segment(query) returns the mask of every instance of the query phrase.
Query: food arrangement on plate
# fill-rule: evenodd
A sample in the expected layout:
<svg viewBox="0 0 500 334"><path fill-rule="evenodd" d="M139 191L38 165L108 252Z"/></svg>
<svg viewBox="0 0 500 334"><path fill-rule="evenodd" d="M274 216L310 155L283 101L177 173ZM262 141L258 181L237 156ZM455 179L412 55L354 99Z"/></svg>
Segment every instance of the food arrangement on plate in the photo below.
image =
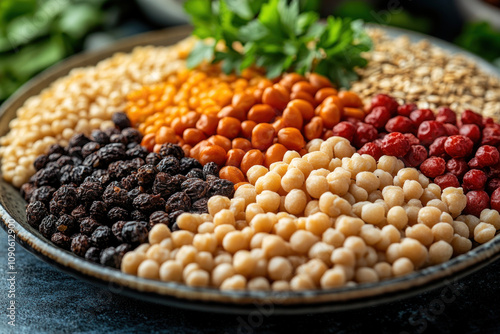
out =
<svg viewBox="0 0 500 334"><path fill-rule="evenodd" d="M51 243L82 258L142 278L229 290L297 291L354 286L402 276L443 263L495 238L500 225L500 80L479 70L473 61L423 42L415 44L403 38L392 40L377 29L365 30L360 23L331 18L322 24L315 13L299 11L298 2L275 1L237 2L192 0L185 4L195 27L192 37L169 47L139 47L129 54L117 54L93 67L77 68L28 101L19 109L0 145L3 178L19 189L27 203L25 220Z"/></svg>

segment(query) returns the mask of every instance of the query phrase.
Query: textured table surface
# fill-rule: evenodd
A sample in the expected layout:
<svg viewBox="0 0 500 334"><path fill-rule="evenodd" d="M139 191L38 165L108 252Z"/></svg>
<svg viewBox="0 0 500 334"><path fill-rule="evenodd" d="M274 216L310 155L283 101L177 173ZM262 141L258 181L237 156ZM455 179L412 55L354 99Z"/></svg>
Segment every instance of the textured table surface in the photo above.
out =
<svg viewBox="0 0 500 334"><path fill-rule="evenodd" d="M487 268L445 287L405 300L366 309L336 313L295 316L277 316L255 312L253 317L233 315L211 314L154 305L114 294L73 277L54 268L16 245L16 327L12 328L8 323L6 309L9 302L7 278L7 234L2 230L0 234L0 276L3 282L0 292L0 333L140 333L144 332L185 333L271 333L279 332L306 333L312 330L316 333L350 333L354 332L391 333L433 333L437 331L447 333L492 333L500 331L500 262L494 263Z"/></svg>

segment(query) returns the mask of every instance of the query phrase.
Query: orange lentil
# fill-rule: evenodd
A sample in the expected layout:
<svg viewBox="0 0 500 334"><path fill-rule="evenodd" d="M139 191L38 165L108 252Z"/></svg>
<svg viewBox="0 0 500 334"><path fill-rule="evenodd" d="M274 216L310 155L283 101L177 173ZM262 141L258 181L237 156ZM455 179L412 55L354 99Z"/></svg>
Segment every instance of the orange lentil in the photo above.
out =
<svg viewBox="0 0 500 334"><path fill-rule="evenodd" d="M343 91L339 92L338 97L342 100L344 107L346 107L359 108L363 106L363 103L360 97L356 94L350 91Z"/></svg>
<svg viewBox="0 0 500 334"><path fill-rule="evenodd" d="M232 140L232 148L235 149L240 149L246 152L252 148L252 145L250 141L244 138L236 138Z"/></svg>
<svg viewBox="0 0 500 334"><path fill-rule="evenodd" d="M232 146L231 141L226 137L219 135L215 135L208 138L208 141L215 145L221 146L226 152L230 150Z"/></svg>
<svg viewBox="0 0 500 334"><path fill-rule="evenodd" d="M264 151L272 145L275 134L275 130L272 124L266 123L260 123L253 128L251 140L252 146L254 148Z"/></svg>
<svg viewBox="0 0 500 334"><path fill-rule="evenodd" d="M324 125L323 123L323 119L318 116L314 116L309 123L304 126L304 134L307 140L309 141L313 139L320 138L322 134Z"/></svg>
<svg viewBox="0 0 500 334"><path fill-rule="evenodd" d="M294 84L300 81L306 81L306 78L299 74L295 73L286 73L279 82L282 86L290 90Z"/></svg>
<svg viewBox="0 0 500 334"><path fill-rule="evenodd" d="M286 106L290 99L290 94L288 90L284 87L278 84L274 84L272 87L268 87L264 90L262 98L262 102L269 105L274 108L279 110L283 110Z"/></svg>
<svg viewBox="0 0 500 334"><path fill-rule="evenodd" d="M274 110L270 105L264 104L257 104L253 106L252 106L247 115L248 120L253 121L257 123L265 123L269 122L275 118L276 114Z"/></svg>
<svg viewBox="0 0 500 334"><path fill-rule="evenodd" d="M241 162L240 167L241 171L246 175L247 171L253 166L256 165L263 165L264 160L264 156L262 152L260 150L256 149L252 149L246 153Z"/></svg>
<svg viewBox="0 0 500 334"><path fill-rule="evenodd" d="M203 131L200 130L195 128L188 128L190 129L186 129L183 133L183 137L182 137L185 143L191 145L195 145L201 141L206 139L207 138Z"/></svg>
<svg viewBox="0 0 500 334"><path fill-rule="evenodd" d="M292 87L291 92L304 92L309 94L313 97L316 93L318 89L315 87L310 83L306 81L302 81L295 83Z"/></svg>
<svg viewBox="0 0 500 334"><path fill-rule="evenodd" d="M358 108L354 108L346 107L344 109L344 116L347 117L353 117L361 120L365 117L365 113L362 109Z"/></svg>
<svg viewBox="0 0 500 334"><path fill-rule="evenodd" d="M217 134L226 137L230 139L235 139L233 138L237 137L241 130L241 121L236 118L232 117L225 117L221 119L220 118L217 129Z"/></svg>
<svg viewBox="0 0 500 334"><path fill-rule="evenodd" d="M269 167L272 163L280 161L282 161L285 154L288 150L284 145L277 143L275 143L266 150L264 162L266 167Z"/></svg>
<svg viewBox="0 0 500 334"><path fill-rule="evenodd" d="M226 166L230 166L239 167L244 156L246 152L245 151L241 149L233 148L227 152L226 165Z"/></svg>
<svg viewBox="0 0 500 334"><path fill-rule="evenodd" d="M327 87L332 87L332 85L329 79L322 75L315 73L310 73L308 77L308 79L312 86L313 86L318 89L324 88Z"/></svg>
<svg viewBox="0 0 500 334"><path fill-rule="evenodd" d="M199 160L202 165L204 165L210 162L215 162L217 165L222 166L225 164L226 160L226 151L221 146L217 145L212 145L206 147L201 150L199 156Z"/></svg>
<svg viewBox="0 0 500 334"><path fill-rule="evenodd" d="M200 117L196 124L196 128L202 131L207 135L210 136L216 133L216 131L218 124L219 120L216 116L203 114Z"/></svg>
<svg viewBox="0 0 500 334"><path fill-rule="evenodd" d="M334 96L338 94L337 90L333 88L329 87L325 87L318 90L314 97L316 103L320 104L321 103L329 96Z"/></svg>
<svg viewBox="0 0 500 334"><path fill-rule="evenodd" d="M240 107L229 106L225 106L227 107L222 108L217 115L217 117L221 119L225 117L232 117L238 119L239 121L243 121L246 120L246 113L244 109Z"/></svg>
<svg viewBox="0 0 500 334"><path fill-rule="evenodd" d="M323 123L326 128L332 128L332 127L340 122L341 114L341 113L337 105L333 104L327 104L319 107L320 109L319 108L318 116L322 118L323 119Z"/></svg>
<svg viewBox="0 0 500 334"><path fill-rule="evenodd" d="M305 146L305 141L300 131L295 128L287 127L282 129L278 133L278 142L288 148L286 149L299 151L301 149Z"/></svg>
<svg viewBox="0 0 500 334"><path fill-rule="evenodd" d="M241 133L244 138L251 138L252 133L253 129L257 124L256 122L251 120L247 120L247 121L242 122L241 127Z"/></svg>
<svg viewBox="0 0 500 334"><path fill-rule="evenodd" d="M290 95L290 99L293 100L298 100L296 99L304 100L308 102L313 105L316 105L316 100L315 102L314 96L306 92L302 91L295 91L297 92L292 92Z"/></svg>
<svg viewBox="0 0 500 334"><path fill-rule="evenodd" d="M236 184L240 183L245 181L245 177L241 170L236 167L232 166L225 166L220 170L219 175L220 178L228 180Z"/></svg>

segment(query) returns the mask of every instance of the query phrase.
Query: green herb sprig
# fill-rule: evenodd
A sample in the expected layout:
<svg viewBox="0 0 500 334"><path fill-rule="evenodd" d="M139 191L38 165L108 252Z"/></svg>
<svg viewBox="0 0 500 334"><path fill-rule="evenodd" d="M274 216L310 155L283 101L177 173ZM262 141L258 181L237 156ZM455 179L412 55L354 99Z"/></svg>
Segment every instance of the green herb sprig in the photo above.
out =
<svg viewBox="0 0 500 334"><path fill-rule="evenodd" d="M300 1L274 0L188 0L185 4L185 10L190 16L194 29L193 34L201 39L195 46L188 57L187 64L191 69L204 61L220 64L225 73L239 72L253 65L264 68L268 77L274 78L287 71L293 71L303 74L310 72L316 72L326 76L339 86L348 87L350 83L358 78L355 68L367 66L367 61L361 54L372 49L372 41L363 29L363 22L340 18L328 17L326 22L319 22L318 13L311 11L301 11ZM225 46L222 50L216 46L222 41Z"/></svg>

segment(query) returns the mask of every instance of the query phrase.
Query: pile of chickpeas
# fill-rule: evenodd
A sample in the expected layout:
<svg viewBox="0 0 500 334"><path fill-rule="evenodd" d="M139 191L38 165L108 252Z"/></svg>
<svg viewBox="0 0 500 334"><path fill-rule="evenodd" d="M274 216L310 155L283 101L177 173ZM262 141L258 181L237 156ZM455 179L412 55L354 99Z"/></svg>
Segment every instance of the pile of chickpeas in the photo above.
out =
<svg viewBox="0 0 500 334"><path fill-rule="evenodd" d="M247 171L248 184L239 185L233 199L220 196L212 197L208 203L209 214L183 214L177 218L178 231L171 232L166 225L156 224L150 232L148 243L125 255L122 262L122 271L145 278L181 282L191 286L219 288L223 290L247 289L252 290L287 290L324 289L377 281L408 274L426 266L442 263L471 249L471 237L480 244L491 240L500 226L500 214L494 210L484 210L480 218L460 215L466 204L466 198L461 188L448 188L443 191L415 168L405 168L402 162L394 157L382 156L377 163L370 155L359 155L345 138L331 137L325 141L320 139L311 141L304 156L295 151L286 151L283 161L272 163L268 168L257 164Z"/></svg>
<svg viewBox="0 0 500 334"><path fill-rule="evenodd" d="M338 92L326 77L313 73L305 77L295 73L289 73L273 81L267 79L255 70L247 70L240 76L223 74L218 67L208 66L199 70L191 71L182 71L170 77L167 82L153 86L146 86L128 95L127 115L144 135L142 145L153 151L158 151L162 144L169 142L179 144L183 147L185 154L200 161L203 165L209 162L215 162L222 168L220 176L235 183L244 182L246 173L251 166L258 165L269 167L272 163L280 161L288 150L294 150L304 155L307 141L318 138L326 138L333 135L332 128L342 120L351 117L360 120L365 116L361 99L354 93L347 91Z"/></svg>

